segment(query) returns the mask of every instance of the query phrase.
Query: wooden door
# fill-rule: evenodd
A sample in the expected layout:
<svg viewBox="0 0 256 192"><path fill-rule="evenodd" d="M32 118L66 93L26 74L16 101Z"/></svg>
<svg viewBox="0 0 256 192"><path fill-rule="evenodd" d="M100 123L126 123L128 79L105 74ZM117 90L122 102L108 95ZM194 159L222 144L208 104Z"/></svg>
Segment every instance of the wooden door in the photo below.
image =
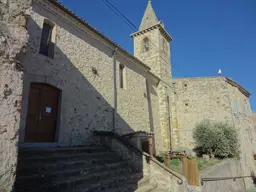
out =
<svg viewBox="0 0 256 192"><path fill-rule="evenodd" d="M25 133L25 142L54 142L55 140L56 129L58 117L60 90L46 84L32 83L30 89L29 98L29 102L27 115Z"/></svg>

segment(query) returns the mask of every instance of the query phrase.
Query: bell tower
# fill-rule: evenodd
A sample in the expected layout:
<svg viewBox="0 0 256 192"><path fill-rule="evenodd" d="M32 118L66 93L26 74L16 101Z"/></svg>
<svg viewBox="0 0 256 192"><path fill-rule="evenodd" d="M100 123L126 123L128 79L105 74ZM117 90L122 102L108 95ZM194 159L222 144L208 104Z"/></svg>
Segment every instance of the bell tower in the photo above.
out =
<svg viewBox="0 0 256 192"><path fill-rule="evenodd" d="M171 64L170 45L171 37L165 29L163 22L158 19L152 6L151 0L149 0L148 4L139 28L139 31L131 35L134 40L134 56L141 60L151 68L151 71L161 79L157 92L159 103L159 126L154 127L154 135L155 143L160 149L159 153L168 151L172 148L171 129L171 108L170 104L171 92L170 88L171 82Z"/></svg>
<svg viewBox="0 0 256 192"><path fill-rule="evenodd" d="M149 65L153 73L164 79L168 78L169 79L171 75L171 71L170 46L171 37L165 29L162 21L159 21L152 6L151 0L148 0L148 4L140 25L139 31L131 35L134 40L134 56L136 57L145 63Z"/></svg>

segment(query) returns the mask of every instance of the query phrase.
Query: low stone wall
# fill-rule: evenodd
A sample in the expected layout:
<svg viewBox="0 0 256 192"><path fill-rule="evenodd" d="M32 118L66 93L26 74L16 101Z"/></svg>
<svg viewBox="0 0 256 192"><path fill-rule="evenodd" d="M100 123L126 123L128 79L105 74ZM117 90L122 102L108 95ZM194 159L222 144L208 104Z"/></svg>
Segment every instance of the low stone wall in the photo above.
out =
<svg viewBox="0 0 256 192"><path fill-rule="evenodd" d="M131 164L133 166L139 171L143 172L143 176L146 176L150 178L150 183L157 186L157 187L165 190L168 192L184 192L188 191L188 186L185 177L173 171L166 167L155 159L154 158L150 159L150 156L133 146L127 141L124 140L118 136L112 133L110 133L107 137L105 132L101 134L105 136L100 136L100 140L102 144L107 145L114 151L121 156L122 160L128 160Z"/></svg>
<svg viewBox="0 0 256 192"><path fill-rule="evenodd" d="M212 167L211 168L200 173L200 177L202 178L217 177L227 177L242 176L239 161L232 159L228 159ZM236 192L240 192L245 191L245 187L243 179L237 179L235 180L232 179L228 180L224 180L212 181L204 182L202 186L201 187L201 191L204 192L218 192L216 191L223 192L231 192L229 191Z"/></svg>

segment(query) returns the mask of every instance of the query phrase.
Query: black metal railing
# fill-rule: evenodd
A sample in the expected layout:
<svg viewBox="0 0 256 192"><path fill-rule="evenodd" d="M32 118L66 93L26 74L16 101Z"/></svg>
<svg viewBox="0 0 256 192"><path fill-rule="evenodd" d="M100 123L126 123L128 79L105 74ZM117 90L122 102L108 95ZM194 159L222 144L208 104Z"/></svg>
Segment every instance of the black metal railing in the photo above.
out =
<svg viewBox="0 0 256 192"><path fill-rule="evenodd" d="M217 177L205 178L201 178L201 184L202 186L204 182L216 181L225 180L233 180L235 181L236 179L251 178L254 180L255 178L256 177L252 175L250 176L242 176L228 177Z"/></svg>

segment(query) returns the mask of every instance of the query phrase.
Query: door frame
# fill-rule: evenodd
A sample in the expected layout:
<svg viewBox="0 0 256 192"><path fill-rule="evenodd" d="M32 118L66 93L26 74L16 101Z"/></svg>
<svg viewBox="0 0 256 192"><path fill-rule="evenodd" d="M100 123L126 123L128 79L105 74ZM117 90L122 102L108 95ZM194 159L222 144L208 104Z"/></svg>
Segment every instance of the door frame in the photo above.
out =
<svg viewBox="0 0 256 192"><path fill-rule="evenodd" d="M25 118L24 131L23 140L24 146L28 147L31 146L31 147L36 146L40 147L41 146L46 146L44 147L51 146L56 146L56 145L59 141L60 124L61 110L62 92L63 91L59 88L51 84L43 82L30 82L28 86L28 89L26 99L27 101ZM53 142L26 142L25 139L26 125L27 117L29 102L29 94L31 87L32 84L43 85L47 85L45 86L51 87L59 91L58 105L56 121L55 134L55 138Z"/></svg>

